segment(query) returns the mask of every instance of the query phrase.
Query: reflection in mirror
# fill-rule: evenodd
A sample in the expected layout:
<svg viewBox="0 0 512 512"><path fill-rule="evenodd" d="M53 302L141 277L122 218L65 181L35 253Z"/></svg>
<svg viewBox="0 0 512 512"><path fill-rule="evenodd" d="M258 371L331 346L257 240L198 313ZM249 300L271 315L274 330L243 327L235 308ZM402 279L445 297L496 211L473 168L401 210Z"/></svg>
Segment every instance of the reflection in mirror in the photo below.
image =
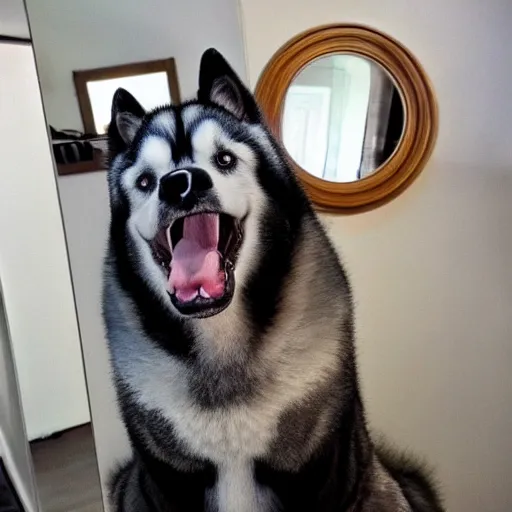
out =
<svg viewBox="0 0 512 512"><path fill-rule="evenodd" d="M243 50L236 3L231 0L198 0L159 2L150 10L145 2L124 2L121 10L102 0L77 1L61 0L26 0L46 120L51 129L50 149L56 161L57 182L78 314L94 432L89 421L67 425L64 429L50 429L33 444L36 471L43 512L97 512L107 505L108 483L113 471L132 454L125 426L120 417L101 312L102 272L110 220L109 199L104 159L107 149L104 131L110 120L113 92L120 85L133 94L145 109L194 97L197 93L199 61L204 50L212 46L220 49L239 72L244 70ZM50 372L59 364L70 364L69 353L50 365L44 370ZM51 164L46 170L53 178ZM70 386L64 379L62 387Z"/></svg>
<svg viewBox="0 0 512 512"><path fill-rule="evenodd" d="M74 79L85 132L102 135L106 133L111 116L111 107L113 95L118 88L123 88L138 98L144 109L150 110L161 105L180 102L180 95L174 58L162 60L115 66L83 71L73 71Z"/></svg>
<svg viewBox="0 0 512 512"><path fill-rule="evenodd" d="M142 97L141 102L145 109L152 109L159 105L170 103L171 100L165 73L161 72L142 75L137 75L115 79L100 80L87 82L87 89L91 104L95 131L98 135L106 133L111 116L110 112L113 95L118 88L123 88L129 91L138 97Z"/></svg>
<svg viewBox="0 0 512 512"><path fill-rule="evenodd" d="M307 172L318 178L333 182L350 182L362 179L373 173L390 158L399 143L404 127L404 109L400 92L387 72L376 63L360 56L348 54L337 54L317 59L302 69L294 79L287 91L282 121L283 142L290 156Z"/></svg>

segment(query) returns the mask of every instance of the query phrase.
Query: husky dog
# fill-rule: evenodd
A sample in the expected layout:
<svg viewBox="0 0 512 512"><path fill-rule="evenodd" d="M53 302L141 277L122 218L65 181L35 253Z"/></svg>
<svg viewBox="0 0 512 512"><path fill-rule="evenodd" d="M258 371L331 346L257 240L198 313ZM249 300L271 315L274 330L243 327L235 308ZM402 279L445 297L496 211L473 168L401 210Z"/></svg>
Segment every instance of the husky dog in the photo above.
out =
<svg viewBox="0 0 512 512"><path fill-rule="evenodd" d="M104 278L104 312L119 403L133 449L133 458L117 470L111 481L111 505L116 512L371 512L442 511L441 504L428 478L417 466L376 449L369 435L359 390L354 351L353 307L349 284L336 254L281 149L267 129L253 97L220 54L211 48L202 55L197 100L147 111L127 92L119 89L114 96L109 134L111 157L109 176L111 211L110 239Z"/></svg>

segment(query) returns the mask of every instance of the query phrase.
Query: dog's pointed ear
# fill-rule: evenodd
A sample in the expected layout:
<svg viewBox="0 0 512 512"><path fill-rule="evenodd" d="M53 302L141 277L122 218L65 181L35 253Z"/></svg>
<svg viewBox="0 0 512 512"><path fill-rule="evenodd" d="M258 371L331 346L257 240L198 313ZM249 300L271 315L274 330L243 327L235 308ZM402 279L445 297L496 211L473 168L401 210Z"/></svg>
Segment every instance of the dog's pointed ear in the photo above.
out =
<svg viewBox="0 0 512 512"><path fill-rule="evenodd" d="M133 96L133 95L124 89L120 88L115 92L113 99L111 113L111 121L109 126L108 133L111 145L117 152L122 151L130 145L142 123L145 114L145 110Z"/></svg>
<svg viewBox="0 0 512 512"><path fill-rule="evenodd" d="M239 119L253 123L261 122L261 114L254 98L228 63L224 58L217 50L210 48L204 52L200 64L199 81L198 100L203 103L212 103L225 109Z"/></svg>

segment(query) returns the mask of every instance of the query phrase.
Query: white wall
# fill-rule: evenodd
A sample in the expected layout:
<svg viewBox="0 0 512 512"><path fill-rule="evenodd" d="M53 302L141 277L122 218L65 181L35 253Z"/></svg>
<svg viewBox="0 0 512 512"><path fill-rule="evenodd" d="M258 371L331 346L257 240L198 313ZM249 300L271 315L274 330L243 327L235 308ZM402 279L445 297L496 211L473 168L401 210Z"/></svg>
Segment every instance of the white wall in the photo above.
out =
<svg viewBox="0 0 512 512"><path fill-rule="evenodd" d="M108 228L109 211L106 172L101 172L59 178L59 191L69 250L82 342L95 438L96 449L102 486L106 485L109 474L117 460L123 459L130 451L126 433L119 417L115 393L111 379L109 357L101 313L102 265L105 253Z"/></svg>
<svg viewBox="0 0 512 512"><path fill-rule="evenodd" d="M48 3L37 0L27 0L27 8L29 16L46 112L49 123L59 129L69 128L82 129L82 125L72 77L72 71L172 57L176 59L178 77L183 97L191 97L197 92L197 70L200 57L203 51L210 46L214 46L225 55L239 72L244 72L244 64L236 0L146 0L125 0L121 6L117 0L54 0Z"/></svg>
<svg viewBox="0 0 512 512"><path fill-rule="evenodd" d="M482 3L478 0L411 2L407 0L360 0L299 2L292 0L241 0L248 71L252 87L273 52L298 32L322 23L353 22L368 24L391 34L411 49L425 67L435 87L440 107L440 132L435 152L420 178L400 198L372 212L353 216L323 216L330 232L345 261L352 279L357 305L358 348L363 387L372 425L398 443L424 454L437 465L450 512L504 512L512 509L512 444L509 437L512 430L512 314L511 230L512 214L512 105L509 88L512 77L512 4L507 0Z"/></svg>
<svg viewBox="0 0 512 512"><path fill-rule="evenodd" d="M0 282L0 456L3 460L20 498L28 512L37 512L37 495L34 484L33 471L25 430L17 382L15 367L12 354L9 329L3 301L2 287Z"/></svg>
<svg viewBox="0 0 512 512"><path fill-rule="evenodd" d="M0 7L0 36L6 36L22 38L30 38L29 30L24 7L23 0L1 0Z"/></svg>
<svg viewBox="0 0 512 512"><path fill-rule="evenodd" d="M146 3L135 0L125 1L121 10L117 2L101 0L55 0L51 2L26 0L47 118L56 128L82 128L72 80L72 70L171 57L176 59L178 77L183 98L195 96L197 89L199 60L203 51L211 45L223 52L240 74L245 76L242 38L236 0L193 0L185 1L152 0ZM105 171L59 178L58 183L68 244L82 339L100 473L103 486L116 460L124 457L129 451L124 429L116 417L115 397L110 378L108 356L101 315L101 273L109 215Z"/></svg>
<svg viewBox="0 0 512 512"><path fill-rule="evenodd" d="M0 113L0 151L2 158L0 169L0 274L3 282L6 307L10 325L25 417L29 438L34 438L89 421L89 415L80 348L77 320L74 305L64 234L46 129L32 50L28 45L0 44Z"/></svg>

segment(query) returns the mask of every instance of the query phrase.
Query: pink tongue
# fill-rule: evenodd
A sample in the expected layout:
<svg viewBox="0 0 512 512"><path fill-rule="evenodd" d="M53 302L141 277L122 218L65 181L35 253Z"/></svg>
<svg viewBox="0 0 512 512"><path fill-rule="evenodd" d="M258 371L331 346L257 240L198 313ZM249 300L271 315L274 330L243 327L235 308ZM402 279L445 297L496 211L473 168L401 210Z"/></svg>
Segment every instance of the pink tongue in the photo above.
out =
<svg viewBox="0 0 512 512"><path fill-rule="evenodd" d="M219 298L224 294L225 276L221 268L221 257L217 249L219 238L219 216L215 214L201 214L184 218L183 238L178 242L173 251L170 274L168 283L169 291L174 292L180 302L188 302L193 300L199 295L204 297Z"/></svg>

